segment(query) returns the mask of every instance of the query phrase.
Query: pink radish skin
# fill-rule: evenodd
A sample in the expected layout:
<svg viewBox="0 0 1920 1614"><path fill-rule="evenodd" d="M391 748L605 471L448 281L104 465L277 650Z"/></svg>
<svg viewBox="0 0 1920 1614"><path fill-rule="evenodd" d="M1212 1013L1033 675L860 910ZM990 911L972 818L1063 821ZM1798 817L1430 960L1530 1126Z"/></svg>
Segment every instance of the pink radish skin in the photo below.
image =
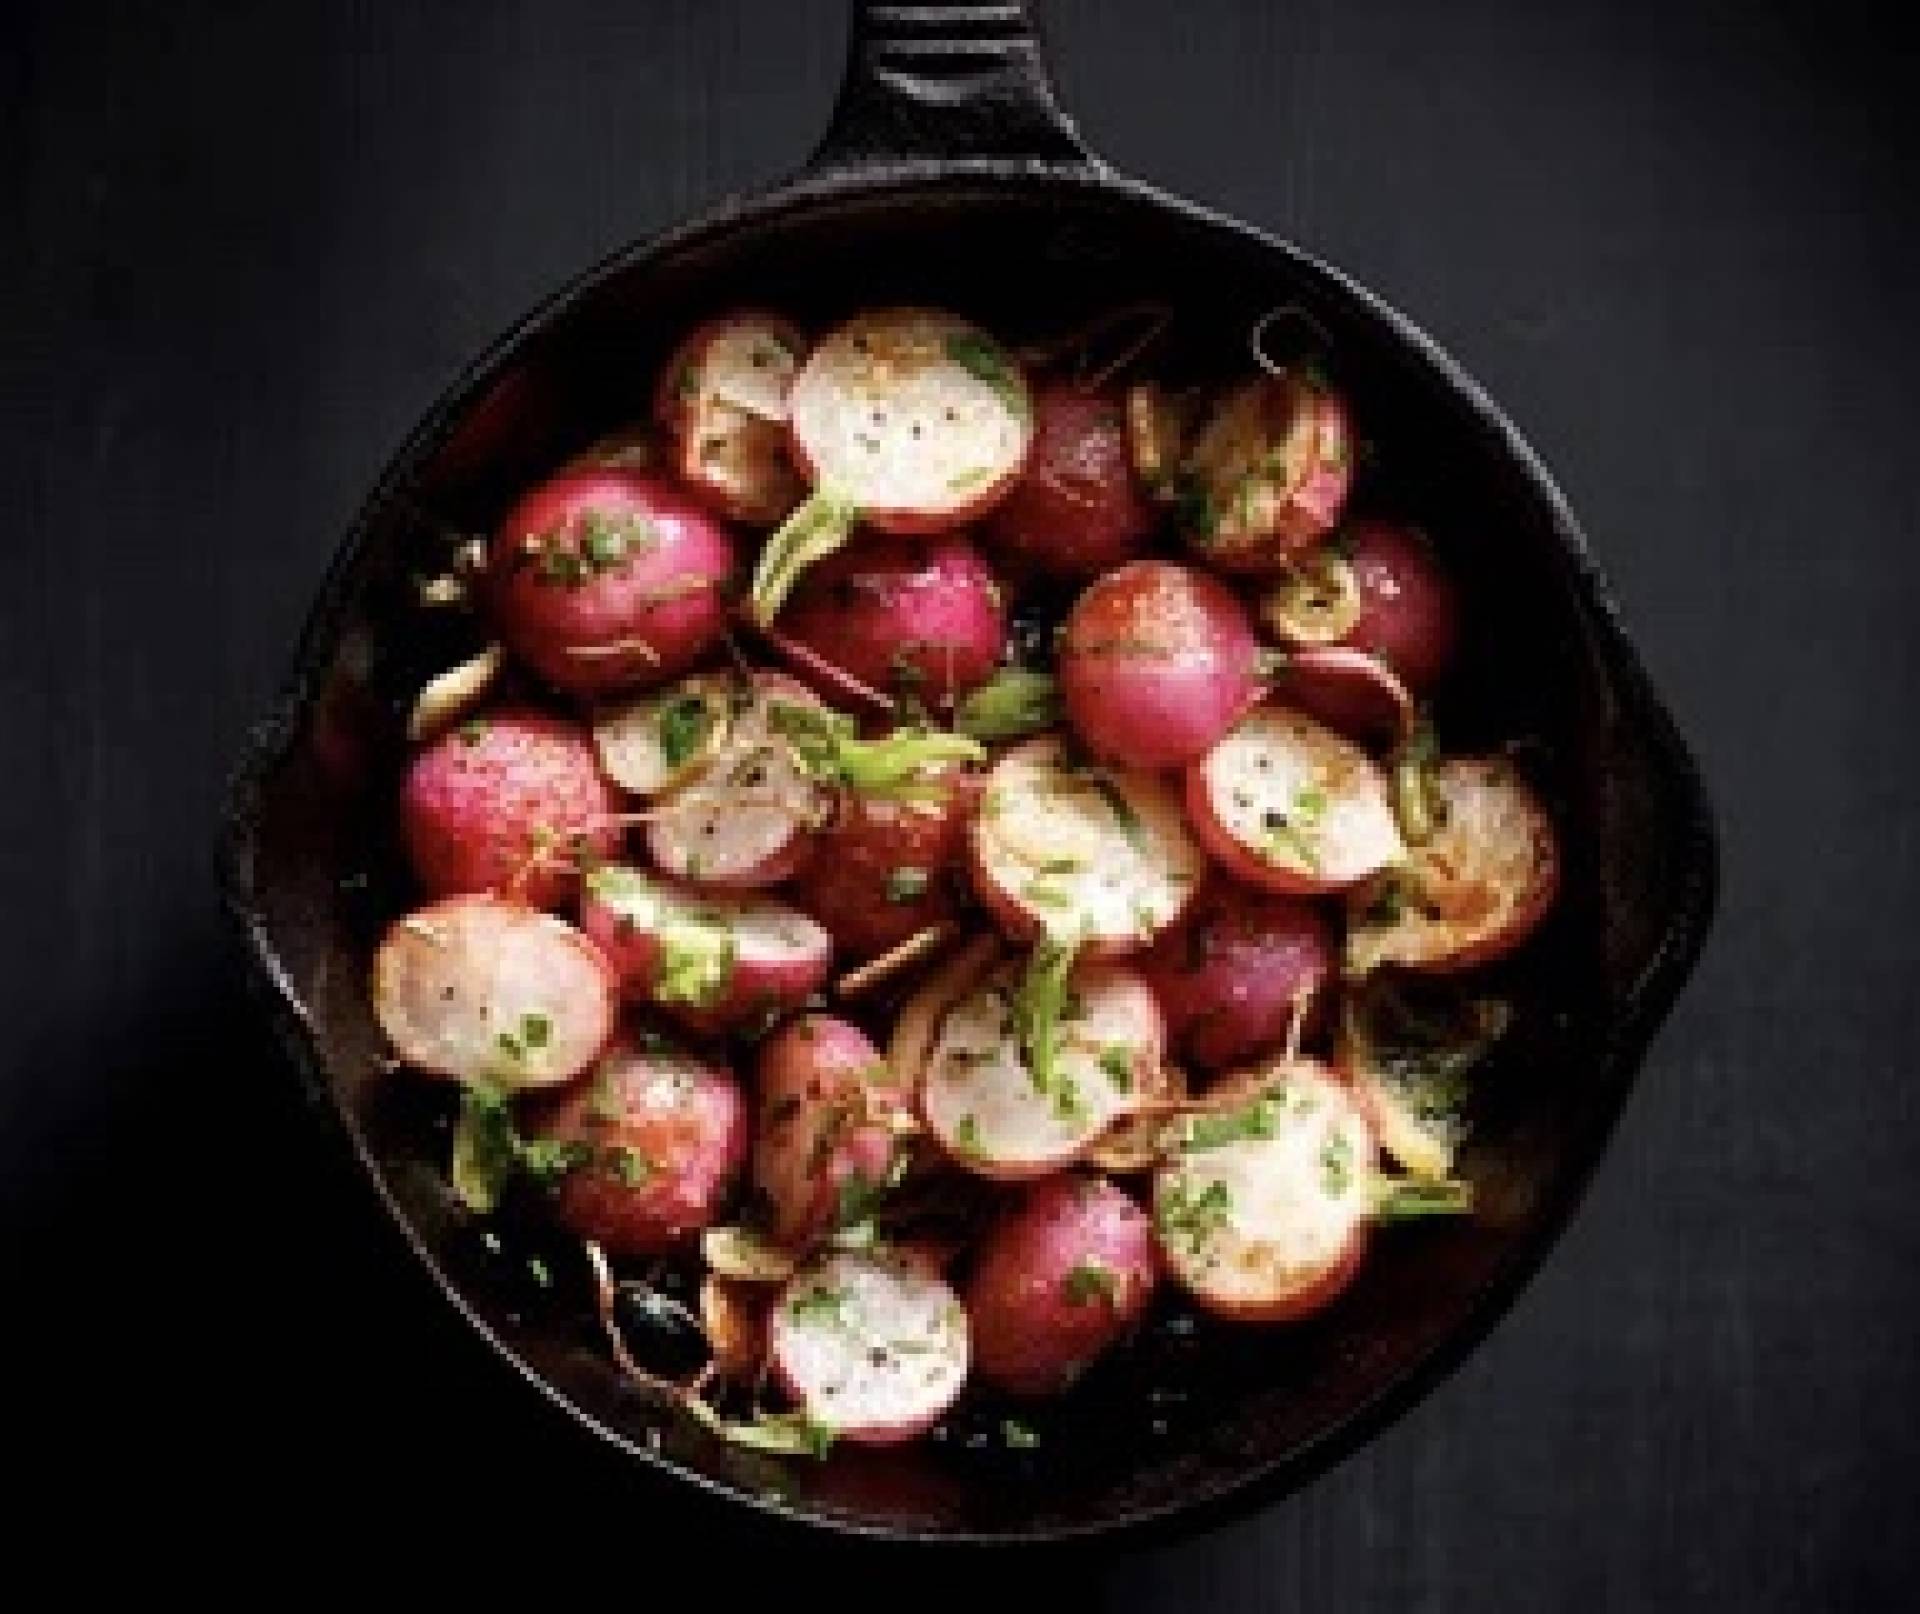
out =
<svg viewBox="0 0 1920 1614"><path fill-rule="evenodd" d="M483 895L452 896L402 917L391 926L374 954L371 997L378 1022L401 1062L425 1074L515 1090L566 1083L586 1068L613 1033L618 986L610 966L594 942L572 926L520 903Z"/></svg>
<svg viewBox="0 0 1920 1614"><path fill-rule="evenodd" d="M1031 395L1016 362L991 336L957 316L936 309L904 307L866 310L821 337L788 392L793 457L811 483L853 503L864 523L882 532L911 535L951 530L977 519L1004 498L1024 464L1033 436ZM995 378L982 376L980 359L956 360L956 352L989 358Z"/></svg>
<svg viewBox="0 0 1920 1614"><path fill-rule="evenodd" d="M1037 1181L1006 1209L981 1242L965 1296L972 1327L976 1372L981 1381L1011 1395L1042 1398L1068 1390L1094 1361L1128 1333L1146 1309L1158 1281L1159 1263L1151 1220L1128 1195L1101 1177L1071 1172Z"/></svg>
<svg viewBox="0 0 1920 1614"><path fill-rule="evenodd" d="M759 525L779 522L803 498L806 488L788 453L786 394L806 348L805 337L791 321L761 309L741 309L705 322L682 342L663 369L654 404L655 417L673 439L678 476L703 502L728 519Z"/></svg>
<svg viewBox="0 0 1920 1614"><path fill-rule="evenodd" d="M554 1200L557 1219L579 1237L599 1243L610 1256L634 1258L675 1252L716 1221L743 1163L747 1137L746 1109L738 1088L724 1068L669 1051L650 1051L623 1040L608 1050L587 1079L554 1102L538 1119L538 1136L585 1146L590 1155L560 1181Z"/></svg>
<svg viewBox="0 0 1920 1614"><path fill-rule="evenodd" d="M963 536L952 534L925 540L866 536L820 561L807 572L780 614L779 630L784 637L868 688L947 705L988 679L1000 661L1007 635L1000 590L976 548ZM841 697L832 680L810 679L829 700Z"/></svg>
<svg viewBox="0 0 1920 1614"><path fill-rule="evenodd" d="M690 1030L709 1035L757 1024L801 1006L824 983L833 953L827 932L807 914L769 897L704 894L628 867L610 864L594 868L584 884L580 923L613 965L627 1000L653 1004ZM666 937L674 927L687 925L726 939L730 954L722 982L711 999L696 1004L665 999L659 993Z"/></svg>
<svg viewBox="0 0 1920 1614"><path fill-rule="evenodd" d="M832 1253L794 1275L773 1309L770 1333L771 1358L776 1378L810 1418L850 1444L877 1446L900 1444L919 1436L948 1410L964 1386L970 1358L969 1323L956 1293L936 1271L907 1252L877 1250Z"/></svg>
<svg viewBox="0 0 1920 1614"><path fill-rule="evenodd" d="M1338 963L1335 938L1321 911L1302 900L1256 891L1217 879L1204 888L1176 927L1162 935L1137 963L1161 1007L1177 1055L1205 1069L1220 1070L1242 1065L1281 1048L1298 1015L1309 1030Z"/></svg>
<svg viewBox="0 0 1920 1614"><path fill-rule="evenodd" d="M578 887L577 854L607 857L619 846L620 831L611 824L620 807L618 795L601 771L590 739L577 724L527 708L498 711L460 724L420 751L409 765L400 793L401 833L416 880L432 896L487 892L507 893L543 909L568 905Z"/></svg>
<svg viewBox="0 0 1920 1614"><path fill-rule="evenodd" d="M1100 579L1083 592L1066 619L1057 655L1061 692L1072 725L1096 755L1127 766L1153 770L1181 767L1201 756L1260 695L1258 643L1243 605L1222 583L1190 568L1163 561L1138 561Z"/></svg>
<svg viewBox="0 0 1920 1614"><path fill-rule="evenodd" d="M548 682L566 692L589 695L668 681L680 675L718 644L726 621L725 591L736 567L733 544L723 527L675 486L657 478L616 469L569 471L542 484L521 500L501 522L490 555L494 615L510 651ZM622 550L617 539L592 558L594 525L626 535Z"/></svg>
<svg viewBox="0 0 1920 1614"><path fill-rule="evenodd" d="M1122 402L1117 394L1058 382L1040 388L1035 397L1035 441L1023 471L988 523L988 542L997 559L1016 576L1038 576L1076 583L1089 581L1141 556L1158 516L1135 471L1129 450Z"/></svg>
<svg viewBox="0 0 1920 1614"><path fill-rule="evenodd" d="M1382 771L1367 754L1334 731L1289 708L1271 702L1252 711L1186 775L1187 814L1195 835L1224 871L1244 883L1284 895L1318 896L1353 886L1400 859L1404 851Z"/></svg>
<svg viewBox="0 0 1920 1614"><path fill-rule="evenodd" d="M975 798L974 781L968 776L948 775L934 800L905 802L852 795L842 802L834 821L816 835L807 861L791 882L792 898L830 933L837 948L849 959L867 959L885 952L930 926L953 922L958 913L953 874L965 843L966 821Z"/></svg>
<svg viewBox="0 0 1920 1614"><path fill-rule="evenodd" d="M1347 524L1347 560L1358 586L1361 603L1360 617L1341 642L1384 659L1416 695L1434 688L1451 664L1459 638L1460 605L1457 590L1423 535L1405 524L1366 518Z"/></svg>
<svg viewBox="0 0 1920 1614"><path fill-rule="evenodd" d="M1343 645L1316 645L1292 651L1273 681L1272 692L1278 700L1347 736L1368 743L1390 743L1407 739L1418 719L1413 694L1387 664L1369 652Z"/></svg>
<svg viewBox="0 0 1920 1614"><path fill-rule="evenodd" d="M782 1027L762 1044L757 1059L758 1116L752 1178L772 1210L771 1237L784 1248L804 1248L835 1229L844 1194L858 1195L885 1182L893 1156L893 1137L887 1125L869 1118L868 1088L888 1075L878 1050L856 1026L835 1017L811 1013Z"/></svg>

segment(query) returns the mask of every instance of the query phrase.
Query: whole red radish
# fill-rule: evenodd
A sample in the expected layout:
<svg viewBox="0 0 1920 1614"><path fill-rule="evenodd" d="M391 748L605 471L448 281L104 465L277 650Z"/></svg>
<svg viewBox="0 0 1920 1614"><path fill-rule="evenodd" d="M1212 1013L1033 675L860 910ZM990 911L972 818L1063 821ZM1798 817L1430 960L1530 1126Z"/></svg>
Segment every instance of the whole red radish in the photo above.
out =
<svg viewBox="0 0 1920 1614"><path fill-rule="evenodd" d="M619 796L601 770L590 737L579 725L535 710L515 708L471 719L445 733L414 756L402 783L400 805L401 833L416 880L430 895L505 891L539 908L567 905L578 887L578 853L610 856L621 837L610 821L619 810Z"/></svg>
<svg viewBox="0 0 1920 1614"><path fill-rule="evenodd" d="M981 1380L1012 1395L1041 1396L1063 1392L1137 1321L1151 1299L1159 1268L1151 1220L1126 1193L1099 1176L1065 1172L1032 1184L1002 1215L983 1239L965 1296L972 1324L975 1368Z"/></svg>
<svg viewBox="0 0 1920 1614"><path fill-rule="evenodd" d="M1136 473L1128 445L1123 403L1116 393L1053 382L1036 393L1034 442L1025 467L986 526L992 551L1014 572L1084 583L1141 555L1157 516Z"/></svg>
<svg viewBox="0 0 1920 1614"><path fill-rule="evenodd" d="M732 540L720 523L670 482L617 468L574 470L554 477L527 494L502 520L491 550L492 600L501 635L513 653L556 688L583 695L658 683L678 676L719 642L726 622L725 594L736 564Z"/></svg>
<svg viewBox="0 0 1920 1614"><path fill-rule="evenodd" d="M845 958L858 960L879 955L927 927L952 920L957 910L950 874L965 845L965 823L974 792L961 775L941 779L937 793L926 800L896 800L847 793L833 822L815 836L813 848L790 888L793 900L826 929Z"/></svg>
<svg viewBox="0 0 1920 1614"><path fill-rule="evenodd" d="M725 1069L660 1045L621 1039L604 1054L589 1075L537 1117L538 1136L577 1146L583 1158L556 1187L555 1211L562 1224L582 1238L600 1243L609 1255L635 1257L673 1252L716 1219L745 1157L748 1128L745 1103Z"/></svg>
<svg viewBox="0 0 1920 1614"><path fill-rule="evenodd" d="M803 578L781 613L779 628L786 638L869 687L946 705L990 678L1001 657L1006 637L1005 612L999 588L976 547L962 535L949 534L925 540L868 535L817 562ZM827 699L839 699L839 689L824 681L819 690Z"/></svg>
<svg viewBox="0 0 1920 1614"><path fill-rule="evenodd" d="M757 1057L758 1117L753 1156L753 1180L772 1212L770 1232L776 1243L798 1248L826 1234L844 1220L857 1220L887 1179L894 1147L890 1129L870 1112L868 1087L888 1075L878 1050L857 1027L836 1017L810 1013L783 1026L763 1043Z"/></svg>
<svg viewBox="0 0 1920 1614"><path fill-rule="evenodd" d="M1214 1071L1244 1064L1281 1046L1295 1020L1315 1007L1336 968L1336 940L1318 908L1297 899L1256 891L1217 878L1204 888L1174 928L1163 934L1137 962L1161 1006L1173 1045L1183 1058Z"/></svg>
<svg viewBox="0 0 1920 1614"><path fill-rule="evenodd" d="M1152 560L1133 562L1091 584L1079 597L1064 623L1058 651L1058 671L1067 715L1089 748L1107 760L1153 770L1185 766L1206 752L1260 694L1258 645L1244 606L1221 582L1186 566Z"/></svg>

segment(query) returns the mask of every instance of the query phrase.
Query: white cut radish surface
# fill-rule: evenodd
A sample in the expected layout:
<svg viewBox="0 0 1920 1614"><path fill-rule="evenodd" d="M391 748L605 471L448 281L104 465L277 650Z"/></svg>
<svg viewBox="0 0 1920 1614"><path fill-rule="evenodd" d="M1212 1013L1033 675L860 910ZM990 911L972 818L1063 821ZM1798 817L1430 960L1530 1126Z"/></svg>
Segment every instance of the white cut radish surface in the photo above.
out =
<svg viewBox="0 0 1920 1614"><path fill-rule="evenodd" d="M1383 772L1364 751L1326 726L1281 705L1265 704L1246 716L1201 760L1190 780L1190 802L1200 835L1237 876L1285 892L1326 892L1353 885L1401 858L1404 850Z"/></svg>
<svg viewBox="0 0 1920 1614"><path fill-rule="evenodd" d="M1019 935L1048 934L1077 938L1098 952L1141 946L1178 917L1205 871L1205 858L1188 831L1176 793L1154 775L1079 761L1056 737L1044 736L1012 750L997 763L986 782L978 814L970 829L973 870L981 895L1004 925Z"/></svg>
<svg viewBox="0 0 1920 1614"><path fill-rule="evenodd" d="M1529 935L1551 902L1558 885L1558 846L1550 818L1516 767L1502 758L1448 760L1432 776L1439 809L1430 837L1410 849L1406 862L1351 898L1347 950L1349 970L1362 974L1386 963L1431 970L1455 969L1501 957Z"/></svg>
<svg viewBox="0 0 1920 1614"><path fill-rule="evenodd" d="M929 1131L956 1162L979 1175L1011 1181L1041 1175L1070 1163L1137 1104L1163 1057L1163 1028L1157 1005L1141 977L1121 966L1090 964L1073 971L1059 1028L1059 1048L1053 1080L1042 1088L1025 1056L1012 1003L1021 980L1018 968L1004 969L949 1008L940 1023L921 1078L920 1108Z"/></svg>
<svg viewBox="0 0 1920 1614"><path fill-rule="evenodd" d="M772 1357L778 1377L813 1421L853 1444L888 1444L912 1438L936 1421L958 1397L966 1377L971 1349L967 1315L952 1287L925 1265L895 1251L835 1253L801 1271L784 1289L774 1311L771 1328Z"/></svg>
<svg viewBox="0 0 1920 1614"><path fill-rule="evenodd" d="M712 758L725 738L731 717L733 680L723 674L702 674L631 700L601 708L594 715L592 735L605 773L620 787L636 795L653 796L675 787Z"/></svg>
<svg viewBox="0 0 1920 1614"><path fill-rule="evenodd" d="M764 674L756 679L752 698L735 709L724 744L697 777L662 801L646 831L647 845L659 867L680 879L722 887L756 887L777 883L794 871L823 804L816 784L773 719L772 707L779 703L817 705L816 699L789 680Z"/></svg>
<svg viewBox="0 0 1920 1614"><path fill-rule="evenodd" d="M787 395L805 349L805 338L790 322L764 311L742 310L717 318L698 328L669 359L656 400L656 414L675 436L675 466L683 481L733 519L766 525L782 520L801 500L807 489L789 453Z"/></svg>
<svg viewBox="0 0 1920 1614"><path fill-rule="evenodd" d="M823 971L832 947L827 931L807 914L783 902L755 894L726 894L694 891L649 878L644 872L618 865L608 865L587 874L592 894L637 934L661 939L691 929L722 935L735 979L782 975L810 965Z"/></svg>
<svg viewBox="0 0 1920 1614"><path fill-rule="evenodd" d="M675 378L684 398L697 402L711 400L763 421L782 425L788 418L788 392L802 360L804 344L796 329L785 321L768 314L745 312L711 322L689 357L694 369Z"/></svg>
<svg viewBox="0 0 1920 1614"><path fill-rule="evenodd" d="M548 914L490 896L460 896L433 904L395 921L378 947L373 966L373 1005L380 1024L400 1061L423 1072L465 1082L488 1082L509 1090L556 1085L571 1080L589 1065L613 1031L617 992L611 970L595 945L577 929Z"/></svg>
<svg viewBox="0 0 1920 1614"><path fill-rule="evenodd" d="M886 530L920 531L967 520L1008 485L1024 461L1032 439L1032 400L1018 364L996 340L960 317L931 308L890 308L863 312L825 336L803 365L788 395L794 443L815 484L855 507L866 522Z"/></svg>
<svg viewBox="0 0 1920 1614"><path fill-rule="evenodd" d="M1231 1078L1215 1090L1223 1105L1186 1118L1174 1136L1183 1138L1155 1178L1155 1222L1169 1270L1209 1309L1229 1318L1280 1320L1311 1311L1338 1292L1357 1264L1372 1213L1376 1147L1365 1117L1332 1073L1308 1060Z"/></svg>

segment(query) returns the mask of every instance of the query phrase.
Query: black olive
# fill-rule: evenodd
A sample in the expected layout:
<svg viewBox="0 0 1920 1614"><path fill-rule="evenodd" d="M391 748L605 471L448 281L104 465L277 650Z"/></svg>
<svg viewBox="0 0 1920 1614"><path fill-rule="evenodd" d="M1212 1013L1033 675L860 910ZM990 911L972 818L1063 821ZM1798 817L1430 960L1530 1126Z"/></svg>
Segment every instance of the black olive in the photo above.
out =
<svg viewBox="0 0 1920 1614"><path fill-rule="evenodd" d="M710 1353L702 1331L687 1307L646 1284L627 1281L616 1286L615 1319L631 1353L640 1365L666 1378L683 1379L698 1370L708 1359Z"/></svg>

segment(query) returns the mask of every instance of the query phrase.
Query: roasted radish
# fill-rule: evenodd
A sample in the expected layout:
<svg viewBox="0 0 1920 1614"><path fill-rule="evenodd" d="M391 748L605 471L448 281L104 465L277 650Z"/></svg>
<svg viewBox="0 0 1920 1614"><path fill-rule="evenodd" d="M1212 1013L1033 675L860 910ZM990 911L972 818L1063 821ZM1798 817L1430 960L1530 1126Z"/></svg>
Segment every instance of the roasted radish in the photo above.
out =
<svg viewBox="0 0 1920 1614"><path fill-rule="evenodd" d="M811 676L808 663L794 662L794 670L828 700L842 699L843 677L881 692L947 708L992 675L1006 643L1005 613L1000 589L976 548L961 534L923 538L863 537L813 567L794 591L779 619L779 637L835 671L826 678Z"/></svg>
<svg viewBox="0 0 1920 1614"><path fill-rule="evenodd" d="M791 884L792 899L825 927L844 958L865 960L885 952L930 927L952 922L958 913L953 879L965 839L965 821L975 796L969 777L950 769L934 777L926 793L904 800L848 792L833 820L817 834L807 860Z"/></svg>
<svg viewBox="0 0 1920 1614"><path fill-rule="evenodd" d="M805 485L789 455L787 394L805 350L805 339L790 321L760 310L741 310L706 322L685 339L664 368L655 401L655 416L674 441L676 469L683 482L724 517L768 526L783 519L804 497Z"/></svg>
<svg viewBox="0 0 1920 1614"><path fill-rule="evenodd" d="M611 962L629 999L653 1004L691 1028L704 1032L763 1026L804 1003L826 980L832 946L826 931L804 912L762 895L702 893L631 867L609 863L594 867L583 882L582 925Z"/></svg>
<svg viewBox="0 0 1920 1614"><path fill-rule="evenodd" d="M1083 964L1060 980L1044 1033L1049 1041L1045 1060L1033 1058L1031 1032L1033 977L1006 966L955 1001L939 1019L920 1077L920 1112L931 1134L956 1163L979 1175L1011 1181L1040 1176L1070 1163L1132 1107L1164 1056L1164 1035L1158 1007L1140 976L1121 965Z"/></svg>
<svg viewBox="0 0 1920 1614"><path fill-rule="evenodd" d="M812 694L782 675L763 673L736 687L724 741L696 778L661 801L646 829L647 846L661 868L681 880L724 888L752 888L776 884L791 875L804 859L809 834L825 811L823 794L812 772L781 728L783 710L820 710Z"/></svg>
<svg viewBox="0 0 1920 1614"><path fill-rule="evenodd" d="M518 658L551 684L568 692L591 695L676 678L717 644L727 621L724 595L734 570L733 544L722 526L671 483L644 474L607 469L571 471L548 480L523 498L500 522L490 557L492 605L503 639Z"/></svg>
<svg viewBox="0 0 1920 1614"><path fill-rule="evenodd" d="M970 835L971 869L977 893L1006 931L1018 940L1048 934L1073 938L1094 953L1122 952L1145 943L1179 916L1205 870L1204 858L1187 831L1175 793L1154 776L1078 760L1059 737L1042 737L1011 750L989 773Z"/></svg>
<svg viewBox="0 0 1920 1614"><path fill-rule="evenodd" d="M1350 897L1346 967L1357 975L1387 964L1428 971L1456 971L1506 956L1533 932L1550 906L1558 888L1560 859L1553 825L1535 793L1511 761L1498 757L1454 760L1439 764L1430 774L1435 800L1431 833L1409 849L1405 862L1384 872Z"/></svg>
<svg viewBox="0 0 1920 1614"><path fill-rule="evenodd" d="M873 1251L832 1253L794 1276L773 1310L770 1339L774 1373L809 1418L841 1440L861 1445L890 1445L911 1439L932 1425L957 1398L967 1375L970 1354L968 1316L946 1280L914 1258L901 1252Z"/></svg>
<svg viewBox="0 0 1920 1614"><path fill-rule="evenodd" d="M1184 1118L1175 1129L1171 1155L1154 1179L1155 1221L1167 1269L1206 1309L1233 1321L1274 1322L1299 1318L1324 1307L1347 1285L1360 1264L1375 1206L1375 1145L1365 1117L1333 1073L1312 1061L1297 1061L1234 1077L1208 1095L1218 1103Z"/></svg>
<svg viewBox="0 0 1920 1614"><path fill-rule="evenodd" d="M1032 437L1032 405L1026 381L1013 357L988 334L953 314L922 308L892 308L862 312L824 337L809 356L787 393L794 454L815 492L767 541L754 578L750 604L756 619L771 621L804 569L845 542L857 521L889 533L923 533L957 528L985 513L1005 494L1026 458Z"/></svg>
<svg viewBox="0 0 1920 1614"><path fill-rule="evenodd" d="M426 1074L513 1091L568 1082L588 1066L612 1033L617 1005L616 978L602 953L584 934L558 919L518 903L487 896L453 896L409 914L392 924L375 953L372 975L372 1007L399 1061Z"/></svg>
<svg viewBox="0 0 1920 1614"><path fill-rule="evenodd" d="M1252 885L1284 894L1308 895L1339 890L1356 884L1401 858L1403 848L1383 772L1369 756L1343 737L1300 713L1270 702L1249 713L1187 775L1187 814L1200 841L1230 874Z"/></svg>
<svg viewBox="0 0 1920 1614"><path fill-rule="evenodd" d="M988 540L995 556L1014 574L1085 583L1141 555L1157 518L1129 455L1123 405L1115 394L1058 381L1039 389L1034 400L1035 424L1032 450L1021 473L988 522Z"/></svg>
<svg viewBox="0 0 1920 1614"><path fill-rule="evenodd" d="M1277 1050L1310 1021L1333 977L1337 959L1335 938L1319 910L1303 901L1216 880L1206 886L1175 927L1163 933L1136 964L1158 999L1176 1054L1203 1068L1216 1071L1243 1066Z"/></svg>
<svg viewBox="0 0 1920 1614"><path fill-rule="evenodd" d="M1351 478L1354 444L1345 404L1321 378L1303 368L1248 380L1219 398L1187 449L1178 478L1180 523L1187 540L1207 563L1231 572L1271 572L1283 565L1288 555L1328 533L1340 516Z"/></svg>
<svg viewBox="0 0 1920 1614"><path fill-rule="evenodd" d="M422 749L409 764L400 793L401 832L416 881L429 896L487 892L510 894L539 907L559 907L572 900L581 859L608 855L619 845L618 797L601 771L588 738L577 724L530 709L509 709L469 719Z"/></svg>
<svg viewBox="0 0 1920 1614"><path fill-rule="evenodd" d="M639 796L657 796L688 780L712 759L725 739L731 722L739 680L726 674L704 672L665 688L601 707L593 717L593 741L606 775L621 788Z"/></svg>
<svg viewBox="0 0 1920 1614"><path fill-rule="evenodd" d="M1158 769L1186 766L1212 746L1261 692L1258 645L1243 605L1220 581L1187 567L1161 561L1138 561L1099 579L1082 593L1065 622L1058 649L1059 682L1067 714L1086 745L1098 756L1132 767Z"/></svg>
<svg viewBox="0 0 1920 1614"><path fill-rule="evenodd" d="M977 1374L983 1382L1014 1395L1043 1396L1062 1392L1135 1324L1149 1302L1159 1273L1152 1221L1125 1193L1098 1176L1068 1172L1034 1183L1004 1212L983 1238L966 1292Z"/></svg>
<svg viewBox="0 0 1920 1614"><path fill-rule="evenodd" d="M557 1217L572 1233L598 1243L613 1257L657 1255L683 1248L717 1218L745 1157L747 1126L744 1102L730 1075L722 1069L652 1041L618 1041L602 1056L587 1079L550 1104L538 1120L539 1136L577 1151L577 1160L555 1188Z"/></svg>
<svg viewBox="0 0 1920 1614"><path fill-rule="evenodd" d="M757 1061L758 1117L752 1169L754 1182L771 1215L768 1231L776 1246L798 1249L841 1226L858 1224L869 1215L889 1178L895 1142L885 1117L882 1092L891 1077L876 1048L856 1026L834 1017L813 1013L787 1024L761 1044Z"/></svg>

